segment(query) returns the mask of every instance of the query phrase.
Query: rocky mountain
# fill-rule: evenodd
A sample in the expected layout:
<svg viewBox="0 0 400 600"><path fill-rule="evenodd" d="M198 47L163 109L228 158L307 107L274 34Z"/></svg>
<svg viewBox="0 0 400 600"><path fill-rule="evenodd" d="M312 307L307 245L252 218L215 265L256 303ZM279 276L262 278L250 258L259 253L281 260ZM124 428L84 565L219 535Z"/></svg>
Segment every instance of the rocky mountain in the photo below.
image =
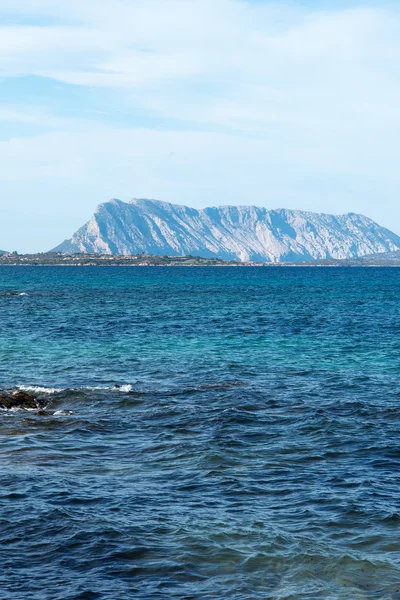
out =
<svg viewBox="0 0 400 600"><path fill-rule="evenodd" d="M400 266L400 251L399 251L386 252L388 253L375 254L361 257L355 260L353 263L362 266Z"/></svg>
<svg viewBox="0 0 400 600"><path fill-rule="evenodd" d="M98 206L92 218L69 239L56 247L53 251L70 253L76 252L129 255L143 252L148 254L178 256L193 254L204 257L218 257L225 260L238 259L242 261L270 262L297 261L328 258L343 259L400 249L400 237L364 216L352 213L338 216L283 209L271 210L254 206L228 206L212 207L199 210L185 206L147 199L135 199L128 203L114 199Z"/></svg>
<svg viewBox="0 0 400 600"><path fill-rule="evenodd" d="M375 254L369 254L364 256L339 260L333 259L326 259L309 262L304 262L300 264L305 265L321 266L360 267L400 267L400 250L395 251Z"/></svg>

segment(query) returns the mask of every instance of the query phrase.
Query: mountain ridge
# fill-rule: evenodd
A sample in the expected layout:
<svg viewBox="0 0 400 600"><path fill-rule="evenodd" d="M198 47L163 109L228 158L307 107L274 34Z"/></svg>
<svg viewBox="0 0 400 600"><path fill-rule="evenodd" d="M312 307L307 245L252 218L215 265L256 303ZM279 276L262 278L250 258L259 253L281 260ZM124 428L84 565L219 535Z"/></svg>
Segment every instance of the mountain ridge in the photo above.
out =
<svg viewBox="0 0 400 600"><path fill-rule="evenodd" d="M134 254L142 252L157 255L180 256L194 254L208 258L216 257L226 260L285 262L333 258L338 259L356 258L363 255L393 251L400 248L400 237L365 216L352 213L341 215L284 209L270 209L249 205L237 206L233 205L213 206L197 209L183 205L142 198L135 198L128 202L114 198L109 201L98 205L91 219L68 240L56 247L52 251L112 254Z"/></svg>
<svg viewBox="0 0 400 600"><path fill-rule="evenodd" d="M397 250L389 252L365 255L360 257L339 260L335 259L326 259L309 262L305 262L304 265L321 266L326 266L371 267L400 267L400 250Z"/></svg>

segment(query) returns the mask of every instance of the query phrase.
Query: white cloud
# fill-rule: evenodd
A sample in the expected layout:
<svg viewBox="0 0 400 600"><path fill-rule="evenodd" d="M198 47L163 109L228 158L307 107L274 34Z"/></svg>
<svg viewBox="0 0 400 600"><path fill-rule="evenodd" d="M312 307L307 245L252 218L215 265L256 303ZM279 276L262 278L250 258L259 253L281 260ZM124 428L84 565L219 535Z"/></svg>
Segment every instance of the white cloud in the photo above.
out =
<svg viewBox="0 0 400 600"><path fill-rule="evenodd" d="M141 0L68 3L68 9L59 2L41 1L33 3L33 11L59 17L61 12L76 24L47 26L3 26L0 30L0 69L5 76L39 75L75 85L109 88L131 97L133 107L151 111L164 117L248 130L276 126L331 127L358 123L360 127L396 117L400 91L396 70L400 65L400 16L384 9L359 9L315 12L280 10L267 4L251 4L234 0ZM22 14L31 4L18 3ZM198 89L204 90L199 98Z"/></svg>
<svg viewBox="0 0 400 600"><path fill-rule="evenodd" d="M22 98L18 107L0 104L0 121L40 125L48 132L34 137L13 137L0 143L0 176L10 190L20 190L24 181L44 204L54 201L46 191L50 180L75 194L77 186L92 191L86 201L84 211L110 196L150 195L200 205L233 201L260 202L321 210L361 210L379 219L379 207L370 205L381 189L392 198L394 215L400 186L396 160L400 126L399 112L400 12L396 5L310 10L298 3L247 2L238 0L72 0L63 3L58 0L2 0L1 10L8 15L7 23L26 22L0 26L0 75L3 79L26 75L48 77L60 82L108 91L110 118L122 106L130 115L142 114L162 120L164 131L141 127L105 125L95 107L89 118L67 118L65 114L52 114L47 106L32 108L29 97Z"/></svg>

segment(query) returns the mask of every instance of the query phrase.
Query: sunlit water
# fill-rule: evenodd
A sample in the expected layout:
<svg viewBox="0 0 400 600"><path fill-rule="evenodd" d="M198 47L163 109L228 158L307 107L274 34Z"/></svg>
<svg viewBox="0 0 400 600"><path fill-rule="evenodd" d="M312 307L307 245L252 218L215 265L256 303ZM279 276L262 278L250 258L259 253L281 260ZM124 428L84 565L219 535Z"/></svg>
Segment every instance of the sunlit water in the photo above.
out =
<svg viewBox="0 0 400 600"><path fill-rule="evenodd" d="M0 598L6 600L147 600L168 599L205 600L400 599L400 269L264 268L0 268L0 388L27 386L49 402L45 411L0 411Z"/></svg>

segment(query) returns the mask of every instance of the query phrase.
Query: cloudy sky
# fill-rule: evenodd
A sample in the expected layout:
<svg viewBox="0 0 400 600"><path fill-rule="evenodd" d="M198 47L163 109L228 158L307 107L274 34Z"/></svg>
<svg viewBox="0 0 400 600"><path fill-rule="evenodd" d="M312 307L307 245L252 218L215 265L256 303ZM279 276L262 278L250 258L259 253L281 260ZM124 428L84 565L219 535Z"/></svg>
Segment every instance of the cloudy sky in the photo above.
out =
<svg viewBox="0 0 400 600"><path fill-rule="evenodd" d="M223 204L253 204L274 208L282 207L337 213L360 211L400 234L400 8L398 2L291 1L246 0L0 0L0 249L43 252L69 236L90 217L96 205L114 196L126 201L133 197L155 198L198 207Z"/></svg>

